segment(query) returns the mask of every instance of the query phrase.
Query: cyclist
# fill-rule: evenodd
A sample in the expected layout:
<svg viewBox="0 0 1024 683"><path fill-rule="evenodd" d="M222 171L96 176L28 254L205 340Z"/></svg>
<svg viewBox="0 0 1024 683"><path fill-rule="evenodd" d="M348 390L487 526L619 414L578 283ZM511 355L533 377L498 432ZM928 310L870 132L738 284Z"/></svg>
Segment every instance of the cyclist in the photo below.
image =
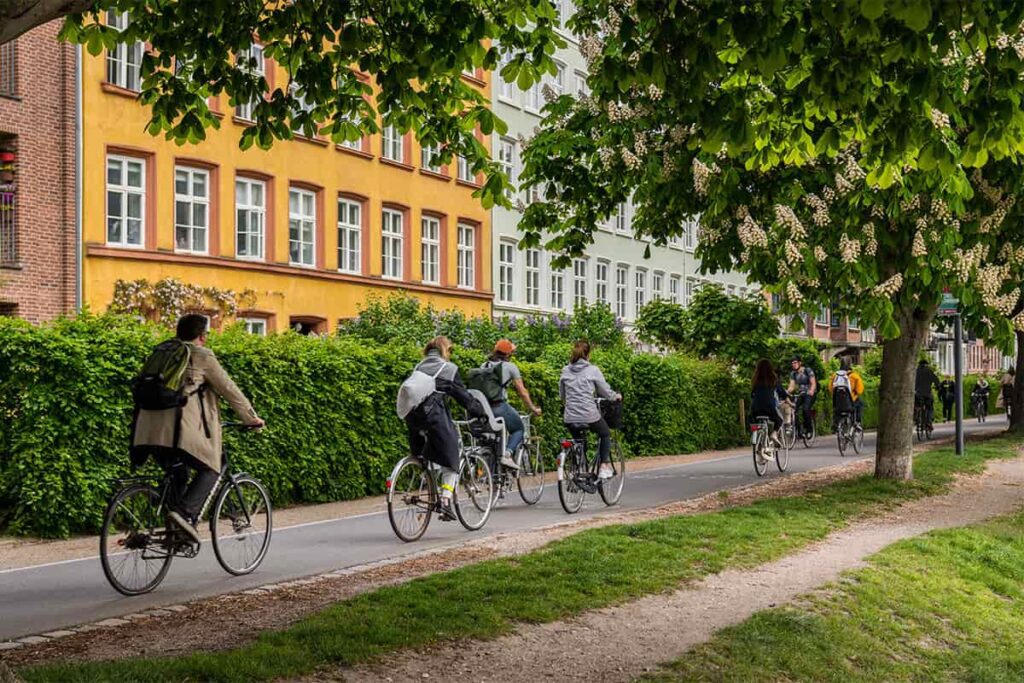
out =
<svg viewBox="0 0 1024 683"><path fill-rule="evenodd" d="M840 370L835 373L830 384L829 388L833 401L833 428L837 424L839 414L846 411L853 412L856 424L862 424L864 383L858 372L852 368L852 359L848 357L843 357L840 363ZM849 394L843 398L843 390ZM845 405L847 399L850 403L849 406Z"/></svg>
<svg viewBox="0 0 1024 683"><path fill-rule="evenodd" d="M496 365L500 366L500 400L491 404L492 411L496 417L503 418L508 435L505 452L502 458L502 465L508 468L519 469L514 456L524 438L525 428L517 410L507 402L507 388L510 384L515 390L528 410L536 416L541 416L541 410L533 404L529 393L524 384L520 370L510 359L517 346L507 339L501 339L496 343L490 358L484 363L484 368L490 368Z"/></svg>
<svg viewBox="0 0 1024 683"><path fill-rule="evenodd" d="M1011 366L1006 371L1001 379L1001 394L1006 415L1011 416L1013 397L1015 382L1015 368Z"/></svg>
<svg viewBox="0 0 1024 683"><path fill-rule="evenodd" d="M972 407L977 415L978 412L975 406L977 406L977 401L983 401L985 406L987 407L992 388L984 377L980 377L978 381L973 388L971 393Z"/></svg>
<svg viewBox="0 0 1024 683"><path fill-rule="evenodd" d="M411 451L440 466L442 475L440 498L441 502L441 520L449 521L456 518L452 505L454 490L457 483L461 457L459 436L445 397L450 396L463 406L472 418L486 417L484 409L465 387L459 375L458 367L449 361L453 344L447 337L439 336L428 342L423 351L424 358L415 369L434 378L435 391L407 414L405 418Z"/></svg>
<svg viewBox="0 0 1024 683"><path fill-rule="evenodd" d="M782 447L780 436L783 419L780 409L780 402L789 399L788 393L782 388L770 361L766 359L762 359L757 362L752 380L751 413L753 419L768 418L772 427L770 438L776 447Z"/></svg>
<svg viewBox="0 0 1024 683"><path fill-rule="evenodd" d="M791 361L791 372L788 390L790 394L796 393L797 427L797 433L798 437L811 432L812 428L812 407L815 401L818 387L814 370L805 366L801 358L793 357Z"/></svg>
<svg viewBox="0 0 1024 683"><path fill-rule="evenodd" d="M915 383L915 411L918 406L925 406L926 423L930 431L933 425L934 409L933 387L937 390L940 386L937 376L925 359L921 359L916 370Z"/></svg>
<svg viewBox="0 0 1024 683"><path fill-rule="evenodd" d="M131 455L133 464L141 465L150 455L172 474L168 518L198 543L200 538L196 525L203 505L218 481L222 467L222 438L218 397L223 398L245 424L258 429L265 424L242 393L221 366L213 352L206 347L208 321L204 315L188 314L178 320L175 337L187 345L190 355L183 382L184 392L187 400L177 417L178 410L139 410L133 426ZM190 472L195 470L195 475L189 483Z"/></svg>
<svg viewBox="0 0 1024 683"><path fill-rule="evenodd" d="M953 415L953 410L956 398L956 383L947 375L940 385L939 394L943 409L943 417L944 421L948 421L952 419Z"/></svg>
<svg viewBox="0 0 1024 683"><path fill-rule="evenodd" d="M588 430L595 433L598 437L599 479L608 479L614 476L614 471L610 461L611 441L610 430L599 410L595 395L605 399L621 401L622 396L612 390L600 369L589 363L591 348L589 342L580 339L574 346L569 364L562 368L559 384L559 394L564 406L563 420L574 439L582 439Z"/></svg>

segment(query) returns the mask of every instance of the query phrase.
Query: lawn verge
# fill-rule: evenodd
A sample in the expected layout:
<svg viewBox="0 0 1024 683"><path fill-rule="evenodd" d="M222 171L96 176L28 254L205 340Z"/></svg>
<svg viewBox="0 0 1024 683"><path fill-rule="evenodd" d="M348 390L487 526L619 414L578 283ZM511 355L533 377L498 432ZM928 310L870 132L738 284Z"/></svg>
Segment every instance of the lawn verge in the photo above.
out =
<svg viewBox="0 0 1024 683"><path fill-rule="evenodd" d="M850 573L840 583L789 606L759 612L741 624L722 630L711 640L644 680L666 683L673 681L777 681L781 680L852 681L911 680L1024 681L1024 656L1020 651L1020 635L1024 628L1024 512L973 526L938 531L893 544L871 558L870 567Z"/></svg>
<svg viewBox="0 0 1024 683"><path fill-rule="evenodd" d="M282 631L262 634L252 644L229 651L179 657L45 665L23 669L20 673L27 681L170 680L255 681L302 675L323 666L355 664L403 647L417 647L441 640L492 637L511 631L517 622L547 622L668 589L729 567L750 567L784 556L873 511L946 490L958 473L980 473L987 459L1014 457L1019 441L1002 438L973 444L967 457L957 458L948 447L917 457L914 482L877 481L867 476L832 484L802 496L767 500L710 514L683 516L585 531L522 557L489 561L368 593L332 606Z"/></svg>

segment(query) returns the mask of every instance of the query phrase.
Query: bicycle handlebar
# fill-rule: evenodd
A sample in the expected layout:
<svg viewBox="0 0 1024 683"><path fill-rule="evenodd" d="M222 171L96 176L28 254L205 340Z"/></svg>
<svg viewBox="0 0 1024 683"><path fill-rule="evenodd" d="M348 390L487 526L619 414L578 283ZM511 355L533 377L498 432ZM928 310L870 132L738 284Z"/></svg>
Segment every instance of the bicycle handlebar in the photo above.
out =
<svg viewBox="0 0 1024 683"><path fill-rule="evenodd" d="M260 429L265 425L252 425L235 421L225 421L221 423L222 428L229 428L238 429L242 431L255 431Z"/></svg>

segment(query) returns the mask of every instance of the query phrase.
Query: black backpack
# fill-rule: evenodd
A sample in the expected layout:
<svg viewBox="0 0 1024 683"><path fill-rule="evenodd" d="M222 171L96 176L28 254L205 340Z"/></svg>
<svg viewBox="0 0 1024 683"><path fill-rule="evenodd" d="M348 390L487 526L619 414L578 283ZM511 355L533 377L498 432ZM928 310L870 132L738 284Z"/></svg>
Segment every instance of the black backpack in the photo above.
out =
<svg viewBox="0 0 1024 683"><path fill-rule="evenodd" d="M503 401L502 392L506 385L502 380L502 363L488 361L481 367L471 369L468 374L467 388L479 390L491 405Z"/></svg>
<svg viewBox="0 0 1024 683"><path fill-rule="evenodd" d="M131 390L136 410L164 410L183 407L188 400L184 392L184 376L191 358L190 346L178 339L171 339L156 346L144 364L140 372L131 382Z"/></svg>

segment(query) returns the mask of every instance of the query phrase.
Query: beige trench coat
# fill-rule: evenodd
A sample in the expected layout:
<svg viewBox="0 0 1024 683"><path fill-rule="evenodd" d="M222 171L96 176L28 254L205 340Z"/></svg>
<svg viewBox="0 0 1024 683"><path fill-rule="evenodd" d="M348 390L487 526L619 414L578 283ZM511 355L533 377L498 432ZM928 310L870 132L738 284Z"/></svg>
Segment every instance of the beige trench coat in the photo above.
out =
<svg viewBox="0 0 1024 683"><path fill-rule="evenodd" d="M191 361L185 377L185 393L189 400L183 408L178 447L215 471L220 471L222 463L222 438L218 396L224 399L244 423L254 423L258 418L250 403L223 369L213 352L203 346L191 345ZM149 446L164 447L173 447L175 409L154 411L140 410L136 424L132 446L138 448ZM206 435L203 425L198 390L202 384L206 385L202 401L210 436Z"/></svg>

